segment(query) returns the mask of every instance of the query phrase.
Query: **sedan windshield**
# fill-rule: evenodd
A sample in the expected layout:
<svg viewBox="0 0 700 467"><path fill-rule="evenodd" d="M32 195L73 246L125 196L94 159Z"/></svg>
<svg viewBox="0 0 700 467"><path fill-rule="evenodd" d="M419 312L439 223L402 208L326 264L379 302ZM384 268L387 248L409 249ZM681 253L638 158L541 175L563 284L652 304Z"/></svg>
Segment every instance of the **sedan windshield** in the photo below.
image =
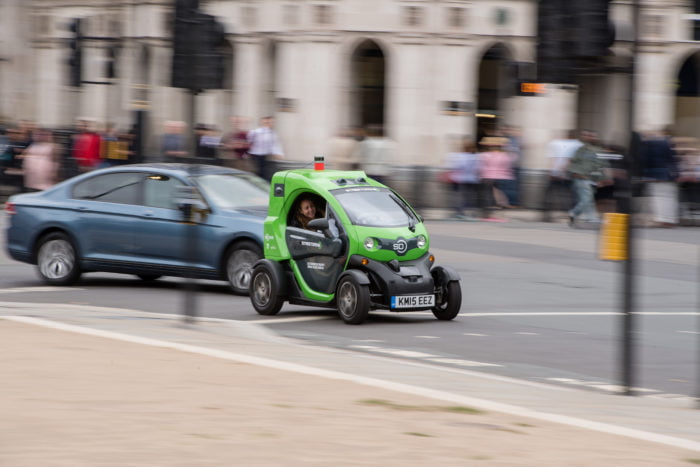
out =
<svg viewBox="0 0 700 467"><path fill-rule="evenodd" d="M388 189L376 187L364 187L362 188L348 188L337 190L333 192L354 225L377 227L393 227L412 226L420 222L411 209L403 200Z"/></svg>
<svg viewBox="0 0 700 467"><path fill-rule="evenodd" d="M198 185L210 202L219 207L225 209L240 209L262 207L267 207L268 203L269 189L269 185L262 179L254 175L241 173L243 174L210 174L199 176L196 179Z"/></svg>

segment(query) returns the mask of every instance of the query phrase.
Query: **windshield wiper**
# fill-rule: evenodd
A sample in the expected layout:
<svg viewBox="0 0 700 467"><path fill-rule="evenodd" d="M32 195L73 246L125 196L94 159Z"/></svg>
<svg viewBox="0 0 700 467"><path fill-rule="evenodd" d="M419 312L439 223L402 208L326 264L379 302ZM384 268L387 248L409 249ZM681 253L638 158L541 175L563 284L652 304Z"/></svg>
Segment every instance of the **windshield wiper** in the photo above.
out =
<svg viewBox="0 0 700 467"><path fill-rule="evenodd" d="M410 210L401 199L394 194L390 194L390 198L404 211L408 218L408 227L411 232L415 232L416 225L413 213Z"/></svg>

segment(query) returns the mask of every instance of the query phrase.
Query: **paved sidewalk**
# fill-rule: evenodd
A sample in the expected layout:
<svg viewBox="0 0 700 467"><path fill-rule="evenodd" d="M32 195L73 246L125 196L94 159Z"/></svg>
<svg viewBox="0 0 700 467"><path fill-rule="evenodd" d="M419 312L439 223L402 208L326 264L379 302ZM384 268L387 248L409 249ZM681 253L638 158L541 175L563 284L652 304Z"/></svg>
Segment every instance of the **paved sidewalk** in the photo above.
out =
<svg viewBox="0 0 700 467"><path fill-rule="evenodd" d="M606 395L503 378L318 347L279 337L260 326L233 321L205 320L186 325L176 316L73 305L55 306L0 303L0 372L3 376L0 431L0 466L114 466L347 465L412 465L653 466L691 465L700 462L700 411L682 401Z"/></svg>

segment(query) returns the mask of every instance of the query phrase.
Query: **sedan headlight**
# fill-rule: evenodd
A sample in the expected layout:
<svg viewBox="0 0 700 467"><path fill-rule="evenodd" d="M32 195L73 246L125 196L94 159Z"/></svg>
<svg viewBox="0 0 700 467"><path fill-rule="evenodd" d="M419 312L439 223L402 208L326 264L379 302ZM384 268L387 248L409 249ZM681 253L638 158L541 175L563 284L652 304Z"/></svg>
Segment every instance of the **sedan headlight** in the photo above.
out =
<svg viewBox="0 0 700 467"><path fill-rule="evenodd" d="M375 239L370 237L369 237L364 240L364 245L365 249L370 250L370 251L375 249L377 243Z"/></svg>
<svg viewBox="0 0 700 467"><path fill-rule="evenodd" d="M425 247L426 243L426 237L422 235L421 235L417 237L417 246L418 248L422 248Z"/></svg>

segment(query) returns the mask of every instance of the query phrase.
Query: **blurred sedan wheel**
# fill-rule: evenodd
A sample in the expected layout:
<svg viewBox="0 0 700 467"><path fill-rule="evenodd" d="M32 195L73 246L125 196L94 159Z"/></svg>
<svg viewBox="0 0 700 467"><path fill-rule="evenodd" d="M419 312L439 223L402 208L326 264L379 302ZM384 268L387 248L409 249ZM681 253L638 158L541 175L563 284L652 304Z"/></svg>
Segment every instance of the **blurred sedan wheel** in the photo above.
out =
<svg viewBox="0 0 700 467"><path fill-rule="evenodd" d="M37 263L38 271L43 280L48 284L55 285L70 285L76 283L82 273L78 265L75 247L68 236L59 232L55 232L47 235L41 239L38 250L37 259Z"/></svg>
<svg viewBox="0 0 700 467"><path fill-rule="evenodd" d="M247 295L249 291L249 287L252 273L252 267L258 260L262 258L262 250L258 245L250 241L242 241L237 243L227 251L225 263L227 279L233 292L240 295Z"/></svg>

